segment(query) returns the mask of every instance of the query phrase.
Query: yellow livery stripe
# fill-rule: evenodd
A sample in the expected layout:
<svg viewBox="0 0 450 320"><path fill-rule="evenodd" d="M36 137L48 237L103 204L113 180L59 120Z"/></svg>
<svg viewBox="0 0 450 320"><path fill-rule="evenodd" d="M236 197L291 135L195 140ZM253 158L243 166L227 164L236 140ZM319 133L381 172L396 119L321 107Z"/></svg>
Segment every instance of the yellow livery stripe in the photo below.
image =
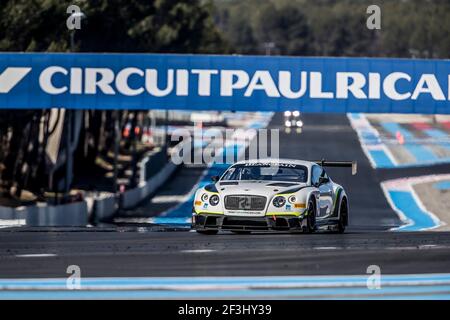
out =
<svg viewBox="0 0 450 320"><path fill-rule="evenodd" d="M269 212L265 214L267 215L265 216L299 216L302 214L298 212Z"/></svg>

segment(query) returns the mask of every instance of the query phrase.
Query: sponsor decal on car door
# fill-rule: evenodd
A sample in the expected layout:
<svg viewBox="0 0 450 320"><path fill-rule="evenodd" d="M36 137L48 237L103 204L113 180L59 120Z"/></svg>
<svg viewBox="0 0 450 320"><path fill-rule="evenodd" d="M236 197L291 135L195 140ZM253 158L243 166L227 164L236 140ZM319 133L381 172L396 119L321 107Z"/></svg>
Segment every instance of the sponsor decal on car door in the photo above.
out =
<svg viewBox="0 0 450 320"><path fill-rule="evenodd" d="M319 217L322 217L330 214L332 209L333 203L333 190L330 184L331 183L326 183L319 186L320 195L319 202L320 209L319 212Z"/></svg>

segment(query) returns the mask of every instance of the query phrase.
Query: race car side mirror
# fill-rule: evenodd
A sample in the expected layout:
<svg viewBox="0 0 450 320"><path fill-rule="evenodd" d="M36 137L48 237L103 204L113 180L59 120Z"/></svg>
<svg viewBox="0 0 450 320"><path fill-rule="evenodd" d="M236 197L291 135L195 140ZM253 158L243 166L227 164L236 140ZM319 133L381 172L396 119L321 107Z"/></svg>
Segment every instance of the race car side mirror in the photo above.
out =
<svg viewBox="0 0 450 320"><path fill-rule="evenodd" d="M327 177L320 177L319 180L319 185L321 185L329 182L329 178Z"/></svg>
<svg viewBox="0 0 450 320"><path fill-rule="evenodd" d="M219 176L212 176L211 179L214 183L215 182L219 181Z"/></svg>

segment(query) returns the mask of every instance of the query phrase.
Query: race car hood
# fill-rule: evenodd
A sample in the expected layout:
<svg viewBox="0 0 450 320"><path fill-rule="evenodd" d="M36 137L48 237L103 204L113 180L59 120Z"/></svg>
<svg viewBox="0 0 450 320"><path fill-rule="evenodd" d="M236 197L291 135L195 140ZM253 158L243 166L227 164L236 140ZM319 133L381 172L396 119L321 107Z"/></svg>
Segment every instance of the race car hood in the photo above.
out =
<svg viewBox="0 0 450 320"><path fill-rule="evenodd" d="M291 190L296 189L300 187L306 186L306 183L283 182L265 181L224 181L216 183L215 185L219 193L223 196L237 194L259 195L263 196L267 196L284 193Z"/></svg>

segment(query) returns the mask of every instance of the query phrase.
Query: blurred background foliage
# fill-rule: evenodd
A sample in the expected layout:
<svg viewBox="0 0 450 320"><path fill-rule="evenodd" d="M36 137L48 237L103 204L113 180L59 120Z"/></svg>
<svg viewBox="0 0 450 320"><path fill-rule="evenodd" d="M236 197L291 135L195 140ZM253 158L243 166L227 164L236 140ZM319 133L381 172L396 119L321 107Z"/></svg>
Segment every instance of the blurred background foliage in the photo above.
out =
<svg viewBox="0 0 450 320"><path fill-rule="evenodd" d="M271 54L283 55L334 56L414 57L425 58L450 58L450 0L376 0L382 11L382 30L370 30L366 29L367 7L373 4L372 0L75 0L0 0L0 51L51 51L62 52L70 50L70 36L65 24L67 17L66 8L71 4L77 4L88 17L75 37L76 51L93 52L141 52Z"/></svg>
<svg viewBox="0 0 450 320"><path fill-rule="evenodd" d="M329 56L411 57L426 58L450 58L450 0L379 0L375 2L371 0L267 0L215 0L215 20L224 37L236 53L245 54L265 54L267 43L273 43L272 54L290 55ZM380 5L382 13L382 30L370 30L366 29L367 7L372 4Z"/></svg>
<svg viewBox="0 0 450 320"><path fill-rule="evenodd" d="M218 30L215 26L211 13L213 4L209 1L191 0L75 0L70 1L60 0L0 0L0 51L41 51L62 52L70 50L70 34L66 27L66 19L70 16L66 12L67 7L72 4L78 5L86 16L88 20L82 22L82 29L76 32L76 51L91 52L168 52L191 53L222 53L228 51Z"/></svg>

